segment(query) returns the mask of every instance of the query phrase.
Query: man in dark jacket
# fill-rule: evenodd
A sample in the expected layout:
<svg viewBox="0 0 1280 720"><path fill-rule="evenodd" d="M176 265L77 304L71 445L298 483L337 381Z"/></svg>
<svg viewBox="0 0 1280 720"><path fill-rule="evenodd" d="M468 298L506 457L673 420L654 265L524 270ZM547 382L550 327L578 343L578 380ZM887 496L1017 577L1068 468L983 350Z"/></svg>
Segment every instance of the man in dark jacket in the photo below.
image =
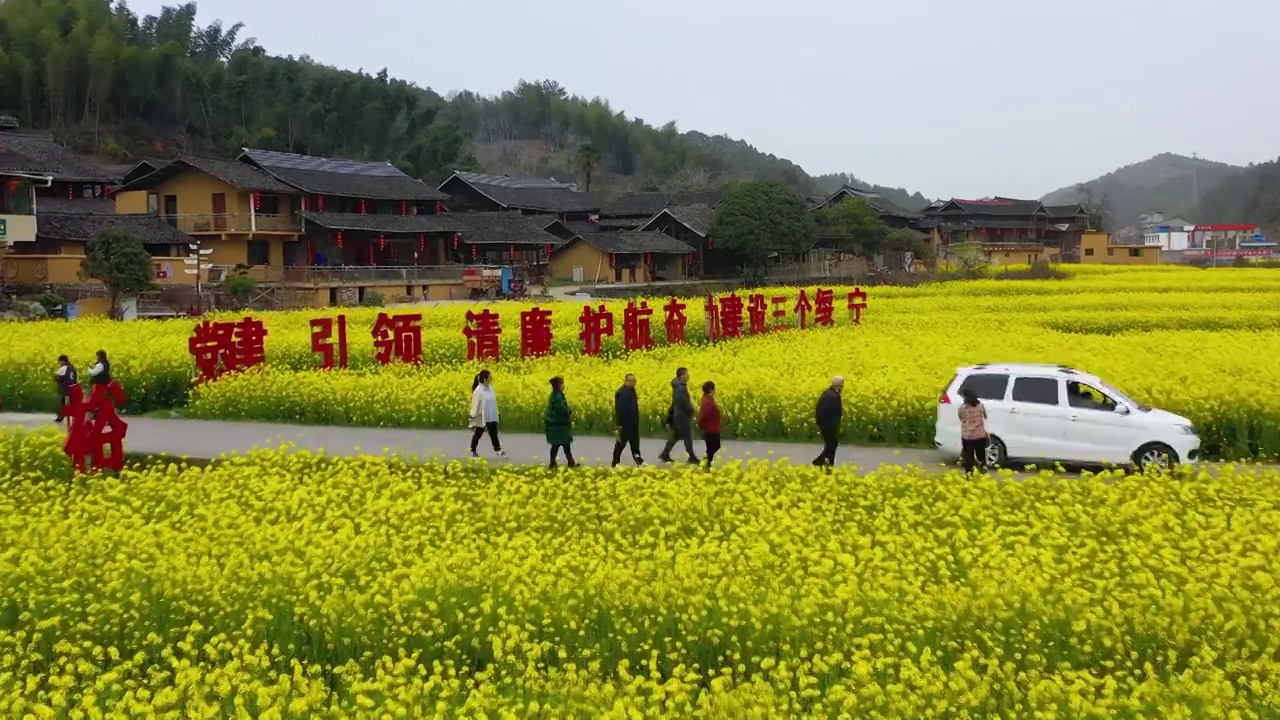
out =
<svg viewBox="0 0 1280 720"><path fill-rule="evenodd" d="M692 426L695 410L688 392L687 385L689 374L686 368L680 367L671 383L672 391L672 403L668 413L672 434L659 457L664 462L673 462L670 453L677 443L683 441L690 465L700 463L693 446Z"/></svg>
<svg viewBox="0 0 1280 720"><path fill-rule="evenodd" d="M643 464L639 443L639 427L640 419L636 386L636 377L632 374L626 374L623 386L615 393L615 424L618 434L613 453L612 465L615 467L619 464L624 447L630 445L634 462L638 466Z"/></svg>
<svg viewBox="0 0 1280 720"><path fill-rule="evenodd" d="M816 422L823 440L823 449L819 456L813 460L813 465L821 467L831 467L834 463L843 411L841 395L845 378L838 376L833 379L830 387L822 393L818 401L816 409Z"/></svg>

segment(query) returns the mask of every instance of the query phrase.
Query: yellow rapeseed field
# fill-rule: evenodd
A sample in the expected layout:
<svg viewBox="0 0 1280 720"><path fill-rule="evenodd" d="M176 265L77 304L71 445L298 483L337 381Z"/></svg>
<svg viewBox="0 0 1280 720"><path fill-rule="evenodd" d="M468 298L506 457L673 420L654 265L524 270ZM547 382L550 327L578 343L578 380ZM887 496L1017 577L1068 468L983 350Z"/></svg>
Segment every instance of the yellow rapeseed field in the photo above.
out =
<svg viewBox="0 0 1280 720"><path fill-rule="evenodd" d="M11 718L884 718L1277 718L1280 709L1280 472L1228 466L1221 476L972 479L914 469L884 469L864 477L804 468L730 465L713 471L497 469L460 463L414 466L372 457L349 459L261 452L202 469L174 465L72 480L52 429L31 435L0 429L0 717Z"/></svg>
<svg viewBox="0 0 1280 720"><path fill-rule="evenodd" d="M577 320L583 304L553 301L555 357L529 362L519 361L519 312L534 303L499 302L484 306L502 314L502 361L492 365L502 421L507 430L540 431L549 377L564 375L579 433L610 431L613 393L627 371L639 377L641 405L648 432L657 432L669 398L668 383L677 365L691 368L693 387L708 379L717 382L727 437L802 440L814 437L811 419L815 398L833 374L847 377L845 442L931 443L935 399L958 365L997 360L1068 363L1101 375L1140 401L1189 416L1203 433L1208 455L1226 458L1274 458L1280 449L1280 272L1268 269L1111 268L1075 266L1066 280L987 280L908 287L866 288L871 299L862 325L854 327L840 308L835 328L775 334L707 345L700 303L690 300L689 347L664 347L660 299L651 300L656 350L621 356L621 302L609 303L619 327L599 358L581 357ZM63 351L84 364L99 347L110 351L136 411L183 406L195 417L386 426L457 427L463 424L471 379L480 366L465 364L464 314L480 306L454 305L424 310L423 366L380 368L374 364L371 331L377 309L348 309L351 370L337 375L314 370L308 320L337 314L337 309L261 314L269 329L266 370L233 377L190 391L193 364L185 346L194 323L189 320L114 324L104 321L50 322L0 327L0 390L6 409L52 409L55 395L50 373L54 356Z"/></svg>

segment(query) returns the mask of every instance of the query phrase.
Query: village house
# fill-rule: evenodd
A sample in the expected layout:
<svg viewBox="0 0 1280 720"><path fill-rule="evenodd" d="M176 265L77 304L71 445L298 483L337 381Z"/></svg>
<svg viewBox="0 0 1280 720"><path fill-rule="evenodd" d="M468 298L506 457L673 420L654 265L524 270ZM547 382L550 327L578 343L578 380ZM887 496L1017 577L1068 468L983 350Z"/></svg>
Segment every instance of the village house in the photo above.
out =
<svg viewBox="0 0 1280 720"><path fill-rule="evenodd" d="M866 201L871 207L875 209L886 226L896 229L910 227L921 219L921 214L905 210L885 198L877 192L863 190L846 185L810 207L811 212L817 212L849 198L858 198Z"/></svg>
<svg viewBox="0 0 1280 720"><path fill-rule="evenodd" d="M553 251L550 265L552 278L579 283L597 283L608 282L643 284L652 282L682 280L688 277L688 259L693 256L692 247L660 231L614 231L581 233Z"/></svg>
<svg viewBox="0 0 1280 720"><path fill-rule="evenodd" d="M582 191L573 183L560 182L552 178L484 174L471 172L456 171L437 188L449 196L448 209L453 212L480 212L513 211L528 215L554 215L564 222L589 220L601 211L600 201L591 193Z"/></svg>
<svg viewBox="0 0 1280 720"><path fill-rule="evenodd" d="M597 222L602 230L637 230L651 222L653 218L665 209L680 206L704 206L714 209L724 198L724 189L706 189L702 190L666 192L640 192L624 194L613 200L606 203L600 212Z"/></svg>
<svg viewBox="0 0 1280 720"><path fill-rule="evenodd" d="M154 281L159 285L180 284L190 281L179 270L182 264L181 249L188 237L155 218L116 217L112 201L106 197L120 176L70 151L50 136L7 131L0 134L0 174L6 174L6 213L14 216L11 222L6 218L2 270L6 288L51 288L69 296L102 300L103 307L88 311L106 311L101 284L84 276L83 263L89 248L103 230L123 228L140 239L153 257Z"/></svg>
<svg viewBox="0 0 1280 720"><path fill-rule="evenodd" d="M1161 247L1143 242L1135 243L1118 243L1108 232L1089 230L1082 233L1078 258L1069 261L1085 264L1113 264L1124 265L1147 264L1160 264L1162 260Z"/></svg>
<svg viewBox="0 0 1280 720"><path fill-rule="evenodd" d="M1080 206L1063 206L1055 209L1053 214L1039 201L997 197L983 200L958 200L939 201L924 210L915 227L929 234L929 242L939 258L946 258L949 247L963 243L977 242L994 264L1030 264L1057 260L1065 245L1072 248L1078 241L1078 236L1087 226L1087 215Z"/></svg>

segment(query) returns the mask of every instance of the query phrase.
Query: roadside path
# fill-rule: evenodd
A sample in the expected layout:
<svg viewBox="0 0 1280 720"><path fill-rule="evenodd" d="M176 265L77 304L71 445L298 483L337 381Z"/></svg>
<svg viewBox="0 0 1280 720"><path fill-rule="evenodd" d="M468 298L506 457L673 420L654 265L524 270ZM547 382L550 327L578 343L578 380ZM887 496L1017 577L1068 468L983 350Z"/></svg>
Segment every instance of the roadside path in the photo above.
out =
<svg viewBox="0 0 1280 720"><path fill-rule="evenodd" d="M339 456L370 454L463 459L469 457L470 429L442 430L292 425L143 417L124 417L130 428L125 442L126 452L210 460L234 453L246 453L255 448L273 449L288 443L301 450L320 451ZM932 450L842 446L837 455L837 464L873 470L883 464L937 466L947 460L943 454ZM788 460L794 464L808 464L819 451L821 445L777 442L727 441L715 462L752 459ZM523 433L501 434L502 445L512 463L547 463L549 449L542 435ZM576 458L592 466L611 462L613 437L578 436L573 445ZM0 426L45 427L54 424L48 414L0 413ZM659 438L642 438L641 447L646 463L655 463L665 441ZM495 462L487 435L478 446L481 456ZM684 452L678 445L672 457L683 462ZM702 441L695 438L695 450L702 456ZM623 462L631 465L630 455L624 451Z"/></svg>

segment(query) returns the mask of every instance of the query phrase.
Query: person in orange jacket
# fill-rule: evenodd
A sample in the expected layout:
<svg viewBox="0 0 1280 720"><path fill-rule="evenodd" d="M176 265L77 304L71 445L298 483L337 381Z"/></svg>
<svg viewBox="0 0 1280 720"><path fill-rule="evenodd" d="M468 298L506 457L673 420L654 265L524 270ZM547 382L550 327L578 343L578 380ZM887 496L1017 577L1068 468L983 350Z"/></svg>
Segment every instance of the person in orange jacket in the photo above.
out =
<svg viewBox="0 0 1280 720"><path fill-rule="evenodd" d="M715 383L708 381L703 384L703 393L700 404L697 424L704 438L707 467L711 465L715 455L721 449L721 411L715 399Z"/></svg>

